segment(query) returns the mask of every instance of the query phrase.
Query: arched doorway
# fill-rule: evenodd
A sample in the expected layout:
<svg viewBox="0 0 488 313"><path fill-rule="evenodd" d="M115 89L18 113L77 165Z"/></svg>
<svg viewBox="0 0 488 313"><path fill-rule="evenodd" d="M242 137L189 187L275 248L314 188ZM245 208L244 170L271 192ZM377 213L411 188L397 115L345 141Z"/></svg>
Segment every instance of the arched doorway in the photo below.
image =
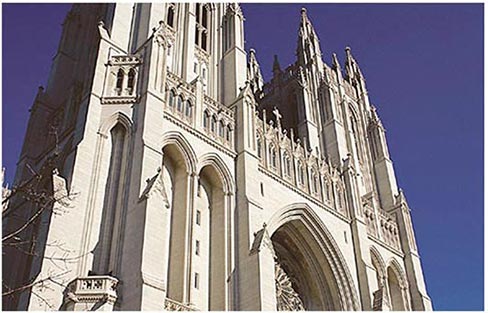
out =
<svg viewBox="0 0 488 313"><path fill-rule="evenodd" d="M359 309L356 292L351 276L336 244L324 225L308 205L294 205L280 211L271 219L269 230L275 255L275 274L277 310L317 310L324 311L347 310L355 310Z"/></svg>

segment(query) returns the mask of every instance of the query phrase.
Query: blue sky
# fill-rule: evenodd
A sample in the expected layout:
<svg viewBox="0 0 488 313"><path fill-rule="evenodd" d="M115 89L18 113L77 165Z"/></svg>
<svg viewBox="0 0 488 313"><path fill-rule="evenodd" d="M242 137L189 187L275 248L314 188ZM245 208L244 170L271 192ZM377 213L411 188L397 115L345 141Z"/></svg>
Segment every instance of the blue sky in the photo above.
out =
<svg viewBox="0 0 488 313"><path fill-rule="evenodd" d="M244 4L246 49L255 48L265 79L271 76L273 55L278 54L282 67L293 63L301 7L305 6L320 39L324 59L329 65L332 52L337 52L340 63L344 63L344 48L349 45L365 76L371 101L377 108L387 132L391 156L394 162L399 185L404 190L410 205L427 286L436 310L483 310L483 55L483 4ZM66 4L3 4L3 130L2 161L7 170L7 180L12 181L28 118L28 110L32 103L38 86L46 83L51 62L57 48L63 19L70 6Z"/></svg>

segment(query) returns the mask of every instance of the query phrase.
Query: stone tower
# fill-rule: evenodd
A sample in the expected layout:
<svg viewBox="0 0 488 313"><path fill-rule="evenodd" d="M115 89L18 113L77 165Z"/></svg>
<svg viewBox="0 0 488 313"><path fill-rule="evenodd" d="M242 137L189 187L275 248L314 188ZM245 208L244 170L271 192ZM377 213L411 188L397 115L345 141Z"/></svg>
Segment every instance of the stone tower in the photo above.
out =
<svg viewBox="0 0 488 313"><path fill-rule="evenodd" d="M64 21L62 36L46 88L40 88L34 101L15 180L17 187L35 179L34 187L49 195L71 195L68 205L53 200L19 236L27 242L26 251L5 247L3 279L11 289L34 282L22 291L2 299L5 310L163 310L431 310L431 302L427 294L409 210L404 194L398 189L382 123L370 102L363 74L350 49L346 48L343 67L334 53L330 66L323 61L319 40L305 9L300 14L295 64L282 69L276 56L270 83L263 80L255 50L244 51L244 16L238 4L165 3L127 4L75 4ZM4 221L4 234L19 228L35 214L39 203L18 195L11 198L8 209L13 215ZM55 265L62 258L62 267Z"/></svg>

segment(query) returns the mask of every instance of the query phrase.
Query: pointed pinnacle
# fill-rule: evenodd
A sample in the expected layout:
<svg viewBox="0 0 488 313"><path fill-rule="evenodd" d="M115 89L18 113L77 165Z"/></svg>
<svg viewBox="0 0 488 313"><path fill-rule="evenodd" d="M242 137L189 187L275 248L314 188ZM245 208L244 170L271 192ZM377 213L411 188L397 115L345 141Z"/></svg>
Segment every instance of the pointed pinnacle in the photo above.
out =
<svg viewBox="0 0 488 313"><path fill-rule="evenodd" d="M337 57L336 53L333 53L332 56L332 63L335 68L340 68L340 64Z"/></svg>
<svg viewBox="0 0 488 313"><path fill-rule="evenodd" d="M345 49L346 55L346 62L349 62L352 58L351 48L348 45Z"/></svg>
<svg viewBox="0 0 488 313"><path fill-rule="evenodd" d="M273 68L273 72L281 72L280 64L279 63L278 59L278 55L275 54L274 57Z"/></svg>

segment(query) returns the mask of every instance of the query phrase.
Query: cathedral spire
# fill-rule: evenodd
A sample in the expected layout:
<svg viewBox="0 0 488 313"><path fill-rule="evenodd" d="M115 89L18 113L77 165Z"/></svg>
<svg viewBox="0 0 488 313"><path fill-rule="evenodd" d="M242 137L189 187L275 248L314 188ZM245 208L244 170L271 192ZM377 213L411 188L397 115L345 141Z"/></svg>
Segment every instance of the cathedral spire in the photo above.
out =
<svg viewBox="0 0 488 313"><path fill-rule="evenodd" d="M273 67L273 76L276 77L282 72L281 69L278 58L278 55L275 54L274 56Z"/></svg>
<svg viewBox="0 0 488 313"><path fill-rule="evenodd" d="M298 34L297 47L297 52L298 62L303 65L306 65L311 62L317 58L320 60L322 54L320 48L319 41L318 37L310 20L307 15L307 11L304 7L301 10L301 18L299 30Z"/></svg>

